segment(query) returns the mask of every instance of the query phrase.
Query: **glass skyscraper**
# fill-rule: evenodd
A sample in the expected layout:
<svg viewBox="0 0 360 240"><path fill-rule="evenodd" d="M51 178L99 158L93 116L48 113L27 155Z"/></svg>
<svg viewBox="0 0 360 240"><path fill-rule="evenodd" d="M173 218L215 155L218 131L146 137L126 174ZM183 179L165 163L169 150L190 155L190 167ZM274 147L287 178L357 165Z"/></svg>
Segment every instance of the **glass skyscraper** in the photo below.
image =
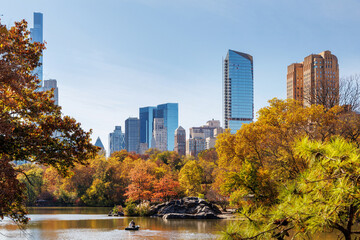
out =
<svg viewBox="0 0 360 240"><path fill-rule="evenodd" d="M146 143L148 148L152 148L151 143L153 129L153 125L154 111L155 107L144 107L139 109L140 125L140 143Z"/></svg>
<svg viewBox="0 0 360 240"><path fill-rule="evenodd" d="M242 124L246 123L250 123L253 121L254 111L254 107L253 100L254 96L253 77L253 58L251 55L231 50L229 50L224 61L224 73L223 98L224 102L223 108L225 129L230 129L230 133L234 133L241 128Z"/></svg>
<svg viewBox="0 0 360 240"><path fill-rule="evenodd" d="M43 43L43 14L38 12L34 12L34 27L30 29L30 36L33 42L38 42ZM40 83L40 87L44 86L43 85L43 55L42 57L41 55L40 60L41 65L34 70L34 74L37 74L38 78L42 81Z"/></svg>
<svg viewBox="0 0 360 240"><path fill-rule="evenodd" d="M167 104L162 104L155 107L145 107L139 109L140 123L140 143L147 143L148 148L153 148L152 143L153 130L154 118L164 118L164 125L167 131L167 151L174 151L174 137L175 131L178 127L178 103L165 103Z"/></svg>
<svg viewBox="0 0 360 240"><path fill-rule="evenodd" d="M129 152L137 152L139 151L140 133L140 122L138 118L129 118L125 120L125 140L126 150Z"/></svg>

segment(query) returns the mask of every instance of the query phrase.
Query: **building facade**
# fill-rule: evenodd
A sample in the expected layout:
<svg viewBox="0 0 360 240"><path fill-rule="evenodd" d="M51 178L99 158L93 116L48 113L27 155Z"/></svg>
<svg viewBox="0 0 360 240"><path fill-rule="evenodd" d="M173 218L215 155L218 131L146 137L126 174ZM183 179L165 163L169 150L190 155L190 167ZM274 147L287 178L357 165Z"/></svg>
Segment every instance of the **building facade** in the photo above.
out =
<svg viewBox="0 0 360 240"><path fill-rule="evenodd" d="M230 133L236 133L237 130L241 128L242 124L246 123L250 123L253 121L254 111L254 104L253 69L253 58L251 55L231 50L229 50L224 61L223 70L224 70L223 79L223 105L224 123L225 129L230 129Z"/></svg>
<svg viewBox="0 0 360 240"><path fill-rule="evenodd" d="M186 154L186 132L184 128L180 126L175 130L174 143L174 151L178 153L181 156Z"/></svg>
<svg viewBox="0 0 360 240"><path fill-rule="evenodd" d="M308 106L312 104L321 104L329 108L339 104L339 66L337 57L330 52L332 51L325 51L318 54L312 54L304 58L304 62L292 64L288 66L287 81L287 98L295 99L301 102L304 106Z"/></svg>
<svg viewBox="0 0 360 240"><path fill-rule="evenodd" d="M140 151L139 147L140 141L140 120L137 118L129 118L125 120L125 142L126 150L129 152L134 152L138 153Z"/></svg>
<svg viewBox="0 0 360 240"><path fill-rule="evenodd" d="M43 14L38 12L34 12L34 27L32 28L30 28L30 36L33 42L45 43L43 41ZM37 74L38 78L41 80L40 85L41 88L43 85L43 56L41 56L39 61L41 65L37 67L34 71L35 74Z"/></svg>
<svg viewBox="0 0 360 240"><path fill-rule="evenodd" d="M109 152L110 156L113 152L119 151L125 149L125 134L122 132L121 127L122 126L115 126L115 128L114 132L110 133L109 136Z"/></svg>
<svg viewBox="0 0 360 240"><path fill-rule="evenodd" d="M57 85L57 81L54 79L48 79L50 80L45 80L44 82L43 91L49 91L53 89L53 93L54 95L52 99L56 105L59 105L58 89Z"/></svg>
<svg viewBox="0 0 360 240"><path fill-rule="evenodd" d="M161 151L167 151L167 130L165 126L164 119L165 118L154 118L153 135L153 141L152 145L154 149L155 148Z"/></svg>
<svg viewBox="0 0 360 240"><path fill-rule="evenodd" d="M205 139L200 137L195 137L197 138L191 138L186 141L186 154L191 156L195 156L195 157L202 151L206 150L206 141Z"/></svg>

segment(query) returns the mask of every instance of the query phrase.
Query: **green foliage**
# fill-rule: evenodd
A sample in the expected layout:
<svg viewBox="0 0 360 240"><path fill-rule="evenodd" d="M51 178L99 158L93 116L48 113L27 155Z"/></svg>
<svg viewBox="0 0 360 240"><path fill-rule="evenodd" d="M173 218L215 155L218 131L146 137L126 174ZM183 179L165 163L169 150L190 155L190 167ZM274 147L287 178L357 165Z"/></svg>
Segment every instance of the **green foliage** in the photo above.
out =
<svg viewBox="0 0 360 240"><path fill-rule="evenodd" d="M21 183L25 184L26 188L26 204L29 205L35 205L36 201L41 192L42 184L43 186L42 179L43 169L40 168L35 165L29 164L25 164L28 166L21 166L21 168L28 168L28 170L24 170L23 173L18 178Z"/></svg>
<svg viewBox="0 0 360 240"><path fill-rule="evenodd" d="M138 215L136 207L136 204L133 202L130 201L125 204L126 205L124 209L124 215L127 216L136 216Z"/></svg>

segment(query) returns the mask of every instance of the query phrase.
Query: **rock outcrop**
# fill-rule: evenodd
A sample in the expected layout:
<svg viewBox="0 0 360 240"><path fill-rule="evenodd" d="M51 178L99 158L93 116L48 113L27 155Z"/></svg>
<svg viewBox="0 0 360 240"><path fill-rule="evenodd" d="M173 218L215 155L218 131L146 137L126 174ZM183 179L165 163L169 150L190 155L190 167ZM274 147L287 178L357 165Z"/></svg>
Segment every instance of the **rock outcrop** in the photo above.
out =
<svg viewBox="0 0 360 240"><path fill-rule="evenodd" d="M150 212L151 216L163 217L165 219L221 219L217 215L222 213L214 204L209 203L203 199L200 199L196 197L188 197L180 200L175 200L164 203L151 207Z"/></svg>

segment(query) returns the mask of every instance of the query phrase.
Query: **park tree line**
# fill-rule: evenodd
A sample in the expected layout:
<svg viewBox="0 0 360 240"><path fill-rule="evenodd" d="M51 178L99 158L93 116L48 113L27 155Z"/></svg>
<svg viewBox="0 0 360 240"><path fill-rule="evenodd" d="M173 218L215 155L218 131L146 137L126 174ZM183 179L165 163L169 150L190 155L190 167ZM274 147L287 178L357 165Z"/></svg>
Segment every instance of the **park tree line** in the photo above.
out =
<svg viewBox="0 0 360 240"><path fill-rule="evenodd" d="M105 206L124 205L128 202L136 202L149 201L156 202L179 198L186 196L204 196L208 194L211 199L216 200L216 196L210 191L214 179L213 172L217 158L215 148L205 151L199 155L199 159L191 157L181 157L175 152L170 151L162 152L155 149L150 149L142 155L124 150L114 153L107 159L101 151L96 156L87 160L87 165L77 164L71 169L66 177L61 176L54 167L34 164L24 164L17 167L23 174L18 175L19 181L26 185L26 202L27 206L46 205L67 205L90 206Z"/></svg>

